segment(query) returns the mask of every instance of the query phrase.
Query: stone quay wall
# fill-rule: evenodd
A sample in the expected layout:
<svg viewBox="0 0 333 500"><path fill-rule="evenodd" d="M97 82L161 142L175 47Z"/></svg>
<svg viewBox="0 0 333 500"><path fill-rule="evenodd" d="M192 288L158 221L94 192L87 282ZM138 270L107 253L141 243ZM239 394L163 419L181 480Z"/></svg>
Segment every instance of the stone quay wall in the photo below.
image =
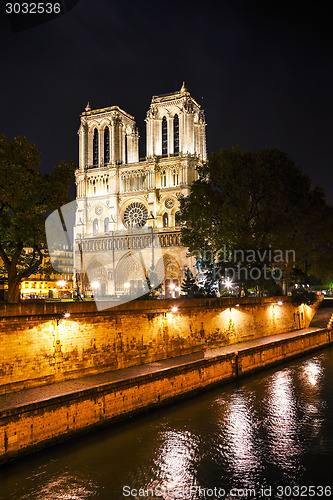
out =
<svg viewBox="0 0 333 500"><path fill-rule="evenodd" d="M160 360L202 350L202 343L207 342L209 349L307 327L315 312L316 306L294 306L289 297L273 298L209 299L135 300L104 311L97 311L94 302L72 303L29 303L0 305L0 394L46 384ZM72 315L67 319L59 319L66 309ZM174 306L178 308L176 312L171 312ZM283 305L278 305L278 301L283 301Z"/></svg>
<svg viewBox="0 0 333 500"><path fill-rule="evenodd" d="M183 365L117 382L106 384L74 393L0 412L0 463L73 436L159 405L165 404L173 400L221 383L226 382L270 366L330 344L331 340L331 332L323 328L300 334L295 333L295 337L274 341L270 343L236 351L231 353L210 358L206 358Z"/></svg>

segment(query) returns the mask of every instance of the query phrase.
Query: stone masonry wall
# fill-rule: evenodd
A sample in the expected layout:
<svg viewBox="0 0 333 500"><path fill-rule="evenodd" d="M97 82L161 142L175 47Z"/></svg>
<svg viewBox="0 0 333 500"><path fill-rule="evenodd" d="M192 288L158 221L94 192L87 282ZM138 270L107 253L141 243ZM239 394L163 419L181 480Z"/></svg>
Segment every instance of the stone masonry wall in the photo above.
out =
<svg viewBox="0 0 333 500"><path fill-rule="evenodd" d="M261 337L285 332L308 326L317 306L296 306L284 297L282 305L278 305L279 298L211 299L192 299L133 301L105 311L97 312L94 303L73 303L29 304L0 306L0 394L35 386L159 360L201 350L204 342L208 343L209 349ZM69 319L59 319L64 309L72 313ZM179 309L175 312L170 311L174 305Z"/></svg>

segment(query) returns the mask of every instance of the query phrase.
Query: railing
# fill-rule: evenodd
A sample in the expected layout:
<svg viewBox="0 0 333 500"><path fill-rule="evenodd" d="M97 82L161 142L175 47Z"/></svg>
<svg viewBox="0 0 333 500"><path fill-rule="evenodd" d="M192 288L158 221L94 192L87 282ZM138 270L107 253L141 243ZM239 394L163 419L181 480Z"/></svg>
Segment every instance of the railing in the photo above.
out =
<svg viewBox="0 0 333 500"><path fill-rule="evenodd" d="M95 252L113 250L118 251L116 250L139 249L148 248L155 244L154 241L156 237L156 233L152 231L152 233L147 232L143 233L123 235L111 234L113 235L105 235L97 237L86 237L79 241L83 252ZM162 248L169 247L176 247L181 246L181 235L180 230L169 231L162 232L158 232L159 243Z"/></svg>

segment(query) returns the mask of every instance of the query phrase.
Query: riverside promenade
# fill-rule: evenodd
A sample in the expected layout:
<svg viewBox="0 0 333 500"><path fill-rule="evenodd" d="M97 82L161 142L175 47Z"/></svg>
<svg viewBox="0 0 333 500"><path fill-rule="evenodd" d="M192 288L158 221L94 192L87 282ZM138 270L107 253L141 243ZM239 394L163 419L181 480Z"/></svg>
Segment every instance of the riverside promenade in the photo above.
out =
<svg viewBox="0 0 333 500"><path fill-rule="evenodd" d="M159 372L166 372L180 366L187 366L197 362L240 352L281 342L291 339L301 338L308 333L315 332L321 329L320 327L309 327L304 329L298 330L291 332L262 338L215 349L209 349L205 352L198 352L191 354L163 360L158 362L106 372L101 374L83 377L79 379L56 383L50 385L29 389L0 396L0 419L2 412L15 408L19 409L36 403L49 402L54 398L79 395L83 390L92 389L135 379L135 378Z"/></svg>
<svg viewBox="0 0 333 500"><path fill-rule="evenodd" d="M331 330L326 327L333 315L333 301L323 303L308 328L239 343L219 348L163 360L156 362L102 373L40 387L27 389L0 396L0 461L5 461L33 450L61 440L99 425L125 418L137 413L218 384L227 382L331 344Z"/></svg>

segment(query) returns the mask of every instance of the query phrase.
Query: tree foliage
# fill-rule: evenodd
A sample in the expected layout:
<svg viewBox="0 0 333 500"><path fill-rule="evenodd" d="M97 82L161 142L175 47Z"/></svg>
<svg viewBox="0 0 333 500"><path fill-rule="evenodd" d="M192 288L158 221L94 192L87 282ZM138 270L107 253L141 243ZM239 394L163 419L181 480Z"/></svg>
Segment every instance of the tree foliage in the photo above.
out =
<svg viewBox="0 0 333 500"><path fill-rule="evenodd" d="M333 209L326 203L323 190L319 188L312 188L310 180L287 154L272 148L261 149L256 153L242 150L236 147L230 150L224 149L217 153L210 155L208 162L198 168L199 179L192 184L190 196L181 198L182 241L199 260L207 261L207 255L211 255L210 263L223 270L226 266L251 270L255 267L261 269L265 265L270 273L270 279L262 279L262 271L259 279L240 279L244 289L255 285L258 291L271 288L274 284L276 268L281 268L284 281L288 283L293 269L295 265L305 273L319 276L324 280L330 280L333 274ZM235 250L246 255L250 250L258 257L250 261L241 257L228 259L228 252L233 255ZM272 257L274 250L287 257L276 262ZM227 249L227 253L221 253L221 249Z"/></svg>
<svg viewBox="0 0 333 500"><path fill-rule="evenodd" d="M74 174L75 166L73 162L62 162L54 169L53 173L43 175L39 170L40 154L36 146L28 142L22 135L11 140L4 135L0 135L0 256L8 278L8 302L19 302L19 287L21 280L35 273L42 264L44 258L47 254L45 232L45 218L48 212L56 209L69 201L68 195L69 183ZM25 248L31 249L30 254L26 253Z"/></svg>
<svg viewBox="0 0 333 500"><path fill-rule="evenodd" d="M193 275L193 274L190 269L187 269L181 287L182 292L186 295L189 296L195 296L198 292L199 288L197 284L196 285L196 280Z"/></svg>

